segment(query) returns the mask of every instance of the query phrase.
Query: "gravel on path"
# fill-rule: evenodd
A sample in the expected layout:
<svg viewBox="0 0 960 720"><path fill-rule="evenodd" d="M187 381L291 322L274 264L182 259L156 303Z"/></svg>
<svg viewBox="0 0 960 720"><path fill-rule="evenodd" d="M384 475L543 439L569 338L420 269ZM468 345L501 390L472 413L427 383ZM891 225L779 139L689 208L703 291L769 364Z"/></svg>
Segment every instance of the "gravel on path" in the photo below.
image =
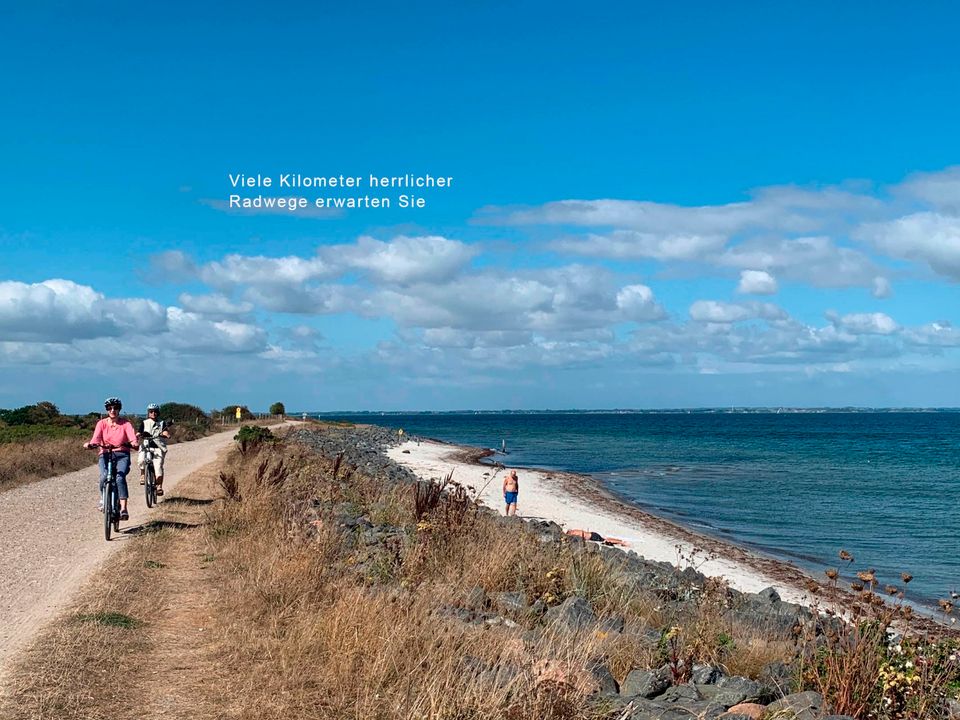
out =
<svg viewBox="0 0 960 720"><path fill-rule="evenodd" d="M81 585L109 554L116 551L134 538L138 529L150 521L157 512L146 507L133 457L133 470L128 477L131 520L121 523L121 533L108 543L103 538L102 517L98 511L98 470L96 466L11 489L0 495L0 681L8 663L46 622L52 620L64 608ZM186 443L171 445L166 459L164 487L171 489L192 472L216 460L218 453L232 443L234 429Z"/></svg>

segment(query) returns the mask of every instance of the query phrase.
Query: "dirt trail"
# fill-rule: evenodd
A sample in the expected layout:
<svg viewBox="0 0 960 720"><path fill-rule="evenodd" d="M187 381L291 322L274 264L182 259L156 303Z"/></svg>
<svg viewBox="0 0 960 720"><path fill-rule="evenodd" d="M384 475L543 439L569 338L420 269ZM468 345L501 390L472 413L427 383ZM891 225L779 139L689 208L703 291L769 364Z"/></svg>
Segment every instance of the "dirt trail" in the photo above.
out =
<svg viewBox="0 0 960 720"><path fill-rule="evenodd" d="M110 554L129 543L139 528L158 516L158 508L147 510L141 489L135 476L130 485L130 521L121 523L121 534L109 543L103 540L101 515L96 510L98 471L93 467L12 489L0 495L0 648L0 688L10 662L45 623L56 617L84 582ZM171 445L166 462L165 489L173 490L182 479L216 459L217 453L231 443L234 430L186 443Z"/></svg>

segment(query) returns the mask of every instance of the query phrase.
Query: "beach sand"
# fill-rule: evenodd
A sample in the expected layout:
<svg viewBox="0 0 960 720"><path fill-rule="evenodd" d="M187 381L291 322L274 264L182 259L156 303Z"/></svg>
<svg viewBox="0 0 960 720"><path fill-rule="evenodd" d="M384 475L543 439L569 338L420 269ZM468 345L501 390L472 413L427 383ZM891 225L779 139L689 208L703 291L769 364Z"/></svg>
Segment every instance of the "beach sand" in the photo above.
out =
<svg viewBox="0 0 960 720"><path fill-rule="evenodd" d="M554 521L566 530L579 529L626 541L626 551L633 551L649 560L665 561L685 567L690 564L707 576L725 578L731 587L749 594L773 586L785 601L808 605L814 600L805 588L811 577L790 564L762 556L744 548L696 533L623 502L605 491L592 478L566 473L517 468L520 487L517 515L522 518ZM388 452L389 457L424 479L441 479L452 471L454 481L475 488L482 503L504 514L502 487L505 470L479 461L488 451L430 441L408 441ZM505 460L504 455L490 459Z"/></svg>

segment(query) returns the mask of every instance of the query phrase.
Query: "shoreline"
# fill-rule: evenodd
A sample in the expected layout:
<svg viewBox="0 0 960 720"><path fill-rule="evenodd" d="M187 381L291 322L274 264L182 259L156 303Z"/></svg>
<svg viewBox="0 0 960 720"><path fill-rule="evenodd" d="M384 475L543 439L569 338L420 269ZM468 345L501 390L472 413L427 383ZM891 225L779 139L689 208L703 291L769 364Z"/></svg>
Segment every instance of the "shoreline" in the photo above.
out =
<svg viewBox="0 0 960 720"><path fill-rule="evenodd" d="M804 606L843 612L857 602L857 597L839 585L822 582L791 562L764 555L759 551L701 533L646 511L618 497L590 476L563 471L518 467L520 490L517 515L524 520L546 520L555 522L565 530L576 529L595 532L602 536L626 541L624 552L634 552L648 560L667 562L682 569L690 566L707 576L724 578L733 589L746 593L755 593L773 586L784 601ZM479 502L503 515L504 511L501 486L505 466L499 462L491 463L482 461L496 455L496 451L430 439L411 440L388 449L387 456L423 479L441 479L452 471L454 481L475 489ZM936 617L933 609L905 600L916 611L908 624L918 629L954 632L956 628Z"/></svg>
<svg viewBox="0 0 960 720"><path fill-rule="evenodd" d="M701 534L628 504L601 486L592 477L567 472L517 467L520 475L518 518L554 521L565 530L579 529L624 541L624 551L634 551L648 560L668 562L673 565L692 566L705 575L725 578L734 589L747 593L755 593L774 586L783 600L806 606L813 604L815 598L806 586L815 581L811 576L787 563L762 556L745 548ZM434 440L409 441L388 450L388 456L424 479L441 478L453 470L453 480L476 489L479 501L503 515L502 487L503 470L498 465L480 461L493 455L493 451ZM827 593L816 593L822 602Z"/></svg>

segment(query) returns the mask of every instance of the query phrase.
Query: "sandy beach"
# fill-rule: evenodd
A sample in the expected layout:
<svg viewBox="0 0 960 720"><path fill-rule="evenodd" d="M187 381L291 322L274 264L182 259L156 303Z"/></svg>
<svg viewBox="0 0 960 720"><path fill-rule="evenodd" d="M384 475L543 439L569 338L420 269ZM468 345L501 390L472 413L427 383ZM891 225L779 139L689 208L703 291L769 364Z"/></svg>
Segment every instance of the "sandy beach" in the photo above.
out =
<svg viewBox="0 0 960 720"><path fill-rule="evenodd" d="M756 554L744 548L701 535L625 503L606 492L590 478L566 473L518 468L520 490L517 515L523 518L555 521L566 530L576 529L595 532L606 538L615 538L626 542L625 551L633 551L648 559L694 566L705 575L725 578L732 588L745 592L756 592L771 586L776 588L783 600L808 605L814 597L804 588L811 578L792 565ZM390 457L424 479L440 479L452 472L454 481L475 488L482 503L504 514L502 488L504 470L478 461L485 451L432 441L408 441L388 451ZM498 461L510 460L504 456L495 456Z"/></svg>

